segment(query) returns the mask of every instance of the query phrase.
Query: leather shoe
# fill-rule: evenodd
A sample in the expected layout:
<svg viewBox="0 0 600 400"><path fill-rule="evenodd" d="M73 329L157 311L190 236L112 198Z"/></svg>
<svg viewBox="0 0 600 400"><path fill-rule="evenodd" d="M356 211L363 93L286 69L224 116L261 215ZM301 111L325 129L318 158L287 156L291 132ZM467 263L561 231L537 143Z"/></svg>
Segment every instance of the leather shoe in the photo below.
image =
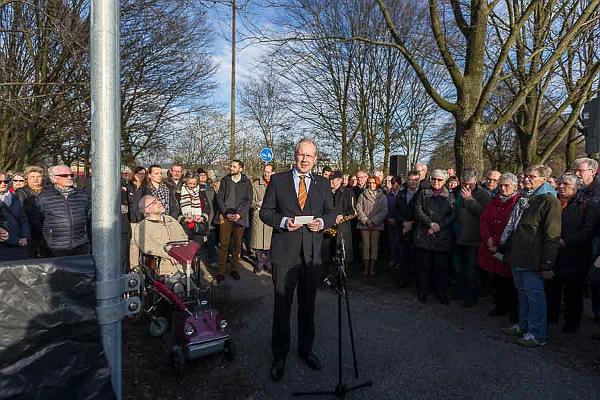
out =
<svg viewBox="0 0 600 400"><path fill-rule="evenodd" d="M216 279L217 283L219 283L223 281L224 279L225 281L225 276L222 274L217 274Z"/></svg>
<svg viewBox="0 0 600 400"><path fill-rule="evenodd" d="M236 271L232 271L230 274L231 277L235 280L240 280L240 276L238 272Z"/></svg>
<svg viewBox="0 0 600 400"><path fill-rule="evenodd" d="M308 367L313 370L320 371L322 368L320 361L314 353L311 353L306 356L300 356L301 359L304 360Z"/></svg>
<svg viewBox="0 0 600 400"><path fill-rule="evenodd" d="M278 360L275 360L272 365L271 372L271 379L276 382L280 380L283 376L285 367L285 361L282 359Z"/></svg>

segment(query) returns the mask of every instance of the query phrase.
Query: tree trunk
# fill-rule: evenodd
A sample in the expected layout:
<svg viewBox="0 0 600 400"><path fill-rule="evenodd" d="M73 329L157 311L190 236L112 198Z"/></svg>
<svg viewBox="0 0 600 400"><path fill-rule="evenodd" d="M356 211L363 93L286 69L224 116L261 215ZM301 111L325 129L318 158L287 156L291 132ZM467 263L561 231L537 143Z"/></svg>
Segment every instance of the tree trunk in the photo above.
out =
<svg viewBox="0 0 600 400"><path fill-rule="evenodd" d="M538 163L538 157L537 153L538 143L538 139L537 130L523 129L516 127L515 128L519 142L521 159L523 169L524 169L531 165Z"/></svg>
<svg viewBox="0 0 600 400"><path fill-rule="evenodd" d="M483 152L485 133L485 129L482 123L477 123L467 127L461 124L457 123L456 134L454 141L454 150L456 162L457 173L462 174L465 169L474 168L479 174L483 174Z"/></svg>
<svg viewBox="0 0 600 400"><path fill-rule="evenodd" d="M569 131L568 136L566 141L565 156L565 163L567 169L571 167L577 156L577 140L578 132L577 127L572 127Z"/></svg>

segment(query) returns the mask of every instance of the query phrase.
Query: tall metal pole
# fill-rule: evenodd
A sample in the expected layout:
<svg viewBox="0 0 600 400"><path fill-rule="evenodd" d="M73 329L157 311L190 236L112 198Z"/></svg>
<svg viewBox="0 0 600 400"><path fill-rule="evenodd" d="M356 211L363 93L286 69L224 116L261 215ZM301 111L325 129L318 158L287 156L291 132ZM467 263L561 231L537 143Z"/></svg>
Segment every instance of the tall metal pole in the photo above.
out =
<svg viewBox="0 0 600 400"><path fill-rule="evenodd" d="M116 281L120 275L120 241L121 237L120 204L120 47L120 4L118 0L91 0L91 101L92 155L92 246L96 269L97 281ZM120 318L115 321L105 322L100 325L103 348L110 367L113 387L118 400L122 399L121 328ZM120 297L117 293L114 297L98 301L98 307L109 306L119 303Z"/></svg>
<svg viewBox="0 0 600 400"><path fill-rule="evenodd" d="M232 55L231 82L230 105L230 159L236 158L236 123L235 102L236 80L236 24L237 4L236 0L232 0Z"/></svg>

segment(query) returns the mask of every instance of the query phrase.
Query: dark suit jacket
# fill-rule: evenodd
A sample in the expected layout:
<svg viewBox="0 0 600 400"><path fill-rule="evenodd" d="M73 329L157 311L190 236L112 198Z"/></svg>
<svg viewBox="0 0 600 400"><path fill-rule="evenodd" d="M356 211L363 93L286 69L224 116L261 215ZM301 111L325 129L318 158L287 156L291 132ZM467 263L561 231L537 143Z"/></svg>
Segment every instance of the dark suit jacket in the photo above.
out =
<svg viewBox="0 0 600 400"><path fill-rule="evenodd" d="M290 231L280 228L281 221L285 217L291 217L305 215L323 219L325 230L335 223L336 215L329 181L322 177L313 173L304 210L300 209L293 178L292 170L273 175L264 197L260 215L262 221L273 228L271 249L273 262L277 264L287 263L291 264L298 263L303 251L306 264L321 264L322 232L311 232L306 226L294 231Z"/></svg>

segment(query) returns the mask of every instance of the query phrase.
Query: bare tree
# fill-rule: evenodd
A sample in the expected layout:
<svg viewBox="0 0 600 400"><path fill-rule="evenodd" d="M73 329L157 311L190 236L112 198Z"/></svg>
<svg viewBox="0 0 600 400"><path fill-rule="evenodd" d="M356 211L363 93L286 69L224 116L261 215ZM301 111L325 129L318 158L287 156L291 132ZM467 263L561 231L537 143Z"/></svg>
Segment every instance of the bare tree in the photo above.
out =
<svg viewBox="0 0 600 400"><path fill-rule="evenodd" d="M422 51L415 47L398 28L399 20L394 18L393 10L396 4L377 0L384 21L393 38L392 43L365 35L354 35L355 39L386 46L394 46L407 59L419 77L425 89L440 107L452 114L456 122L456 132L454 142L455 153L459 172L466 165L472 165L482 169L483 163L482 151L484 139L487 133L509 122L534 89L554 67L557 62L577 37L591 29L597 16L599 0L566 0L558 1L534 0L521 3L524 7L516 7L515 2L507 0L500 5L500 0L463 2L459 0L429 0L431 38L437 51L437 60L443 64L454 91L451 96L445 96L432 85L430 78L417 56ZM519 87L508 107L501 112L495 121L485 122L483 114L493 93L506 78L507 64L514 55L516 43L525 25L535 18L534 13L541 8L550 13L543 21L545 28L555 30L553 52L544 52L536 69L529 76L526 84ZM495 36L494 41L490 40L491 20L495 16L509 24L507 31ZM573 16L573 24L561 26L559 15Z"/></svg>
<svg viewBox="0 0 600 400"><path fill-rule="evenodd" d="M122 94L122 113L121 130L123 151L122 158L124 163L132 164L137 157L150 148L164 144L178 128L175 124L185 118L206 108L204 100L214 86L212 79L215 67L210 55L210 33L206 19L206 11L201 9L192 0L125 0L122 5L122 72L121 76Z"/></svg>
<svg viewBox="0 0 600 400"><path fill-rule="evenodd" d="M287 108L287 100L284 94L285 88L278 77L270 67L268 67L264 74L257 78L247 79L242 83L240 93L238 97L242 109L242 113L252 125L258 129L262 135L265 147L272 147L275 141L281 133L288 131L291 127L292 123L291 116Z"/></svg>
<svg viewBox="0 0 600 400"><path fill-rule="evenodd" d="M86 56L89 31L87 17L89 3L85 0L58 1L54 0L38 0L30 2L3 2L0 6L0 168L20 168L27 164L42 163L51 155L63 154L67 159L79 157L87 145L89 91ZM67 142L74 146L66 147Z"/></svg>
<svg viewBox="0 0 600 400"><path fill-rule="evenodd" d="M229 135L229 130L228 119L222 114L215 112L208 112L203 115L196 118L186 125L181 134L173 138L172 152L173 158L188 167L203 166L213 166L227 159L229 150L228 146L224 144L224 139Z"/></svg>

